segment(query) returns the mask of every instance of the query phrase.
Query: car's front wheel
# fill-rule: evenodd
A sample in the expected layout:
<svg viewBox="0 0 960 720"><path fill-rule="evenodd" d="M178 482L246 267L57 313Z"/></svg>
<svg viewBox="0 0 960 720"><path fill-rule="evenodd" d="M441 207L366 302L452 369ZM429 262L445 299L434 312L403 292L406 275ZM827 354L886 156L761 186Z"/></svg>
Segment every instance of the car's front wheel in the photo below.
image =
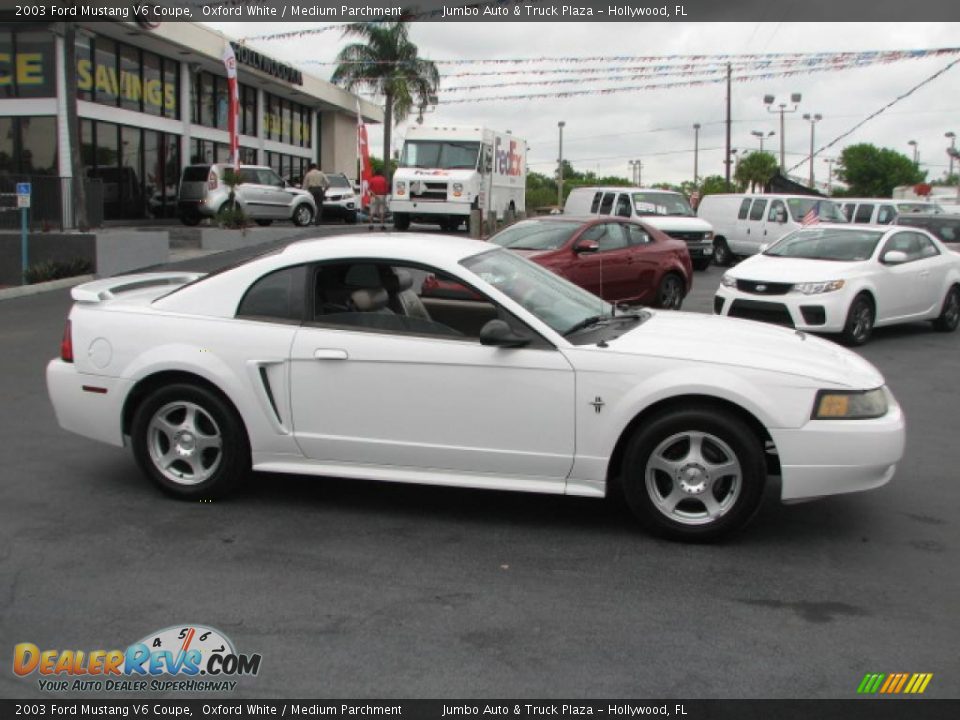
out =
<svg viewBox="0 0 960 720"><path fill-rule="evenodd" d="M865 293L856 297L850 307L841 337L844 343L851 346L859 346L864 344L871 338L875 320L875 310L871 300Z"/></svg>
<svg viewBox="0 0 960 720"><path fill-rule="evenodd" d="M410 215L403 213L395 213L393 217L393 223L396 230L401 231L407 231L410 225Z"/></svg>
<svg viewBox="0 0 960 720"><path fill-rule="evenodd" d="M684 284L682 279L673 273L669 273L663 277L657 292L657 306L663 309L678 310L681 308L684 297Z"/></svg>
<svg viewBox="0 0 960 720"><path fill-rule="evenodd" d="M622 470L623 490L629 506L640 521L653 532L671 539L698 541L714 540L743 527L758 510L766 479L766 468L762 444L752 429L737 414L717 408L698 408L690 406L661 412L643 423L629 442Z"/></svg>
<svg viewBox="0 0 960 720"><path fill-rule="evenodd" d="M956 286L952 286L948 291L943 303L941 313L937 319L933 321L934 328L939 331L944 332L950 332L955 331L960 323L960 289Z"/></svg>
<svg viewBox="0 0 960 720"><path fill-rule="evenodd" d="M293 213L293 223L299 227L308 226L311 222L313 220L314 214L310 207L307 204L303 203L296 207Z"/></svg>
<svg viewBox="0 0 960 720"><path fill-rule="evenodd" d="M706 271L712 263L713 258L711 256L704 259L700 259L692 262L693 268L698 271Z"/></svg>
<svg viewBox="0 0 960 720"><path fill-rule="evenodd" d="M718 266L726 267L732 264L733 259L733 255L724 239L720 238L715 241L713 260Z"/></svg>
<svg viewBox="0 0 960 720"><path fill-rule="evenodd" d="M243 424L233 407L218 395L202 386L182 383L162 387L146 397L135 411L131 431L134 455L143 472L168 494L185 499L204 499L222 496L250 470L249 444Z"/></svg>

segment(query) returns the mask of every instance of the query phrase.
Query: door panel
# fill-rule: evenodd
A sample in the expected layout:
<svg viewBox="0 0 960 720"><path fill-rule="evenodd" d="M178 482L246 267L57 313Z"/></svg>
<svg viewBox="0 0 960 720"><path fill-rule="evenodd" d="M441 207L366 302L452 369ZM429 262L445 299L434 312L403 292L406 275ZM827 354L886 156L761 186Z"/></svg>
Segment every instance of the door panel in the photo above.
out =
<svg viewBox="0 0 960 720"><path fill-rule="evenodd" d="M599 244L599 252L580 254L577 260L570 270L570 279L575 283L608 301L634 299L637 295L633 253L620 223L609 222L590 226L579 236L578 240L593 240Z"/></svg>

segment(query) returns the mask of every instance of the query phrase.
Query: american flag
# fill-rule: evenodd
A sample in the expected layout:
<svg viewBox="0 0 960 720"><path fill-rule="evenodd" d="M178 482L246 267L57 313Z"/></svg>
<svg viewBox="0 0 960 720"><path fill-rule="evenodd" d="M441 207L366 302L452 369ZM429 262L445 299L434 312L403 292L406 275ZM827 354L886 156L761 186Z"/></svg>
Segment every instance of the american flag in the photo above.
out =
<svg viewBox="0 0 960 720"><path fill-rule="evenodd" d="M803 217L801 220L801 225L806 226L819 223L820 221L819 213L820 207L820 203L818 200Z"/></svg>

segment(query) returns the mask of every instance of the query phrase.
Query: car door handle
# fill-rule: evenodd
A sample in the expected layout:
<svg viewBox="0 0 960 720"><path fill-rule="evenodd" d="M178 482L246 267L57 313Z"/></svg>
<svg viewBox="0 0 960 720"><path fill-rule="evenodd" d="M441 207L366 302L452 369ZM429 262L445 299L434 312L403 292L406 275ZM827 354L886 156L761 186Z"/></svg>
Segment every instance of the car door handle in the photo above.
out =
<svg viewBox="0 0 960 720"><path fill-rule="evenodd" d="M344 360L348 359L348 354L346 350L340 349L332 349L322 348L314 350L314 358L318 360Z"/></svg>

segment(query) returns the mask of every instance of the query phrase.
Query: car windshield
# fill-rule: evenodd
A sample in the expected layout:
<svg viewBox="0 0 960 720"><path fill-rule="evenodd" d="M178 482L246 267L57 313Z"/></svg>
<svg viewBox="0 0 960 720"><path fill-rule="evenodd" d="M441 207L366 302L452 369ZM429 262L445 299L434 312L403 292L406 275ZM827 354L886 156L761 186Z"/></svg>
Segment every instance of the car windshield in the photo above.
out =
<svg viewBox="0 0 960 720"><path fill-rule="evenodd" d="M884 231L874 231L853 229L825 228L808 228L796 231L787 235L764 252L764 256L850 262L864 261L870 259Z"/></svg>
<svg viewBox="0 0 960 720"><path fill-rule="evenodd" d="M612 315L612 307L604 301L546 269L516 254L498 248L480 253L461 261L462 265L483 280L518 303L557 332L563 334L593 317Z"/></svg>
<svg viewBox="0 0 960 720"><path fill-rule="evenodd" d="M480 142L436 141L415 141L407 140L404 145L403 152L400 162L400 167L452 169L476 169L480 146Z"/></svg>
<svg viewBox="0 0 960 720"><path fill-rule="evenodd" d="M565 245L582 224L579 222L559 221L529 220L512 225L490 238L490 242L506 248L521 250L555 250Z"/></svg>
<svg viewBox="0 0 960 720"><path fill-rule="evenodd" d="M945 212L941 206L935 203L924 203L896 202L897 211L902 214L917 213L922 213L943 214Z"/></svg>
<svg viewBox="0 0 960 720"><path fill-rule="evenodd" d="M816 218L823 222L829 222L844 223L848 222L847 218L835 203L830 201L813 197L809 198L789 198L786 202L794 222L802 222L813 209Z"/></svg>
<svg viewBox="0 0 960 720"><path fill-rule="evenodd" d="M662 192L638 192L633 194L634 209L637 215L662 215L692 217L696 215L685 197L679 194Z"/></svg>
<svg viewBox="0 0 960 720"><path fill-rule="evenodd" d="M343 188L351 188L352 186L348 179L344 175L334 174L328 174L327 176L328 182L330 187Z"/></svg>

